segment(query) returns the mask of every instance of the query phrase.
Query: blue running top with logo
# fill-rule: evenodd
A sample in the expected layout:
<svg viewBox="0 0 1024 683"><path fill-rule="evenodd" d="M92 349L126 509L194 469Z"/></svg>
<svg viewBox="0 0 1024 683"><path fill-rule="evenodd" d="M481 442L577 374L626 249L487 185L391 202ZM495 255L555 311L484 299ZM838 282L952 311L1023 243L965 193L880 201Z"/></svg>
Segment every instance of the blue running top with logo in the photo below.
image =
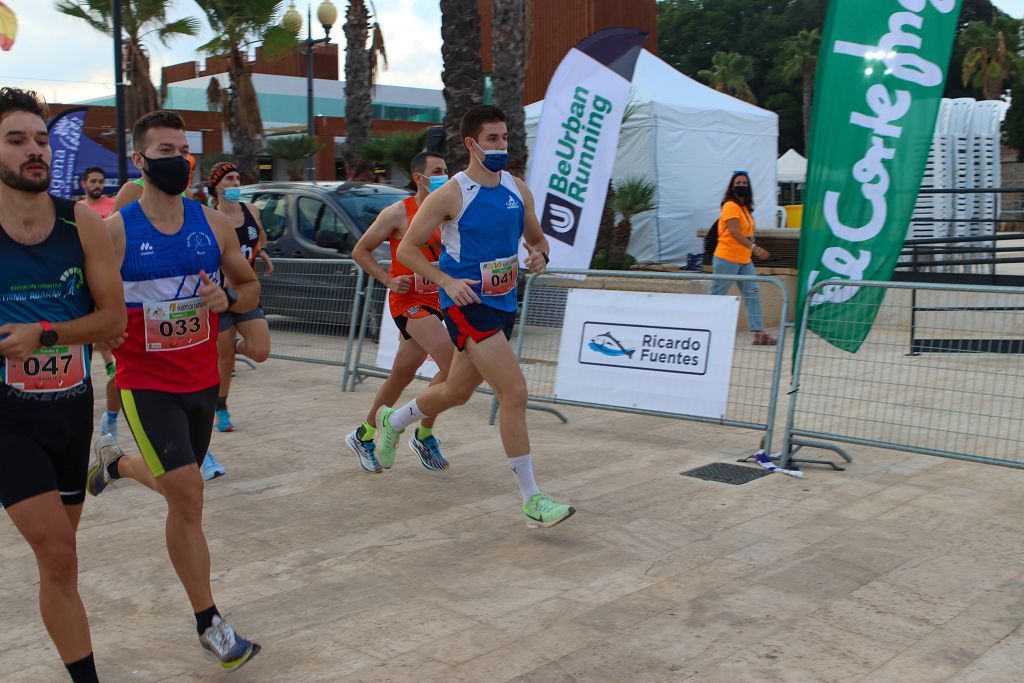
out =
<svg viewBox="0 0 1024 683"><path fill-rule="evenodd" d="M483 280L481 265L514 257L518 261L519 245L524 229L524 202L512 174L502 171L498 186L485 188L462 171L454 176L462 193L462 207L458 217L440 224L443 251L439 261L439 270L454 278L473 280ZM496 281L493 285L509 291L499 294L486 294L486 283L471 286L485 305L505 311L515 311L517 306L515 274L516 268L502 270L500 275L492 275ZM442 288L439 295L442 308L452 307L454 303ZM496 282L507 277L508 281Z"/></svg>

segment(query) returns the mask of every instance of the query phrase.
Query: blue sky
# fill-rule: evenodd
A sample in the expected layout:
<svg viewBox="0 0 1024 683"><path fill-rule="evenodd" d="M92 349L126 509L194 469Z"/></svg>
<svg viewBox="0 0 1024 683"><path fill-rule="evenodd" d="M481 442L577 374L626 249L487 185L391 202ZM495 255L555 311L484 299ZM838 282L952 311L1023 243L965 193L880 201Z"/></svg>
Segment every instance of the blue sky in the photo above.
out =
<svg viewBox="0 0 1024 683"><path fill-rule="evenodd" d="M111 94L113 90L113 70L109 39L80 22L55 11L53 0L4 0L18 15L20 24L16 44L10 52L0 52L0 84L38 89L50 101L69 102ZM372 0L380 12L379 20L384 30L391 68L381 74L381 83L441 88L440 15L438 0ZM168 48L157 44L153 46L154 80L159 81L159 66L195 59L194 48L210 38L206 29L199 40L185 38L175 42ZM187 15L200 16L199 8L190 0L174 0L170 16L174 18ZM1024 0L993 0L996 6L1016 18L1024 17ZM347 0L333 0L342 16ZM307 2L299 0L297 7L305 17ZM341 38L340 25L332 34L337 42ZM313 36L318 37L322 34L318 25Z"/></svg>

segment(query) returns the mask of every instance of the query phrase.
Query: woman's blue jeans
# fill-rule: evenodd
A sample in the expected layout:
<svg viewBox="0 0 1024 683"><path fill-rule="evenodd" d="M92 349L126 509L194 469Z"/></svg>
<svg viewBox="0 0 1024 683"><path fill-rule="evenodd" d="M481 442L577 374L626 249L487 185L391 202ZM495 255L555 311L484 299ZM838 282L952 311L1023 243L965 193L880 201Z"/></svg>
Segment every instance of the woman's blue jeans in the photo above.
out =
<svg viewBox="0 0 1024 683"><path fill-rule="evenodd" d="M736 282L740 287L747 315L750 330L756 332L764 332L763 318L759 294L758 282L750 281ZM755 275L755 269L752 262L741 264L736 263L714 256L713 261L713 274L742 275ZM710 294L715 295L722 295L727 294L733 282L726 280L713 280L711 286Z"/></svg>

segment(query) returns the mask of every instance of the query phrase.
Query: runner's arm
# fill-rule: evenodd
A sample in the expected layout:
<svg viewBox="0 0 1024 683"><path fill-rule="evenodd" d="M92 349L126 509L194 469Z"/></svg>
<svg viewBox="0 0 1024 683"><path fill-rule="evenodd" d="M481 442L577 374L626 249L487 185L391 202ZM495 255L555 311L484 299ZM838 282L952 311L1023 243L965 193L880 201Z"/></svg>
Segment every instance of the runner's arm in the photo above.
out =
<svg viewBox="0 0 1024 683"><path fill-rule="evenodd" d="M217 239L221 252L221 269L239 298L231 308L233 312L246 312L255 309L259 302L259 283L255 273L243 255L234 228L225 214L203 206L203 211ZM227 310L227 297L219 287L214 292L212 288L205 286L199 290L205 304L219 314Z"/></svg>
<svg viewBox="0 0 1024 683"><path fill-rule="evenodd" d="M524 201L524 242L528 252L525 262L528 269L534 273L544 273L549 259L550 246L537 218L535 208L534 199L528 185L516 177L516 182Z"/></svg>
<svg viewBox="0 0 1024 683"><path fill-rule="evenodd" d="M129 181L122 186L118 192L115 198L114 212L117 212L129 204L141 198L143 193L143 187L134 181Z"/></svg>
<svg viewBox="0 0 1024 683"><path fill-rule="evenodd" d="M257 225L258 233L257 255L265 264L267 269L265 274L268 276L272 274L274 269L272 261L265 248L268 241L267 234L263 226L259 212L253 205L245 204Z"/></svg>
<svg viewBox="0 0 1024 683"><path fill-rule="evenodd" d="M411 284L408 277L392 278L389 273L378 264L372 253L399 230L400 226L399 218L404 219L405 214L403 202L399 202L383 209L352 249L352 257L364 271L390 289L399 293L407 292ZM402 286L404 278L404 290Z"/></svg>
<svg viewBox="0 0 1024 683"><path fill-rule="evenodd" d="M98 214L83 205L76 205L75 217L84 254L84 286L89 286L96 310L84 316L70 321L49 321L57 333L58 345L104 342L116 339L124 333L126 322L123 288L111 241ZM20 363L39 347L39 337L43 330L40 323L0 325L0 354Z"/></svg>
<svg viewBox="0 0 1024 683"><path fill-rule="evenodd" d="M421 251L439 225L457 215L461 205L461 195L458 183L450 181L439 189L429 194L419 208L404 235L397 250L399 260L406 266L429 281L437 283L442 287L453 280L431 263Z"/></svg>

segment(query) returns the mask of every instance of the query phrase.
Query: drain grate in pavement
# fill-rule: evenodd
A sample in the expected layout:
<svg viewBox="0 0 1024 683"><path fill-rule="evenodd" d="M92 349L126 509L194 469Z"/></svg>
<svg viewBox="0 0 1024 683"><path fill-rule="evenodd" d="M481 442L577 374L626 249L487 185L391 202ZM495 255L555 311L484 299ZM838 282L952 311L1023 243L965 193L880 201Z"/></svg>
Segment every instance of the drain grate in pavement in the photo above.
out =
<svg viewBox="0 0 1024 683"><path fill-rule="evenodd" d="M711 463L679 474L703 480L738 485L744 484L770 474L768 470L727 463Z"/></svg>

